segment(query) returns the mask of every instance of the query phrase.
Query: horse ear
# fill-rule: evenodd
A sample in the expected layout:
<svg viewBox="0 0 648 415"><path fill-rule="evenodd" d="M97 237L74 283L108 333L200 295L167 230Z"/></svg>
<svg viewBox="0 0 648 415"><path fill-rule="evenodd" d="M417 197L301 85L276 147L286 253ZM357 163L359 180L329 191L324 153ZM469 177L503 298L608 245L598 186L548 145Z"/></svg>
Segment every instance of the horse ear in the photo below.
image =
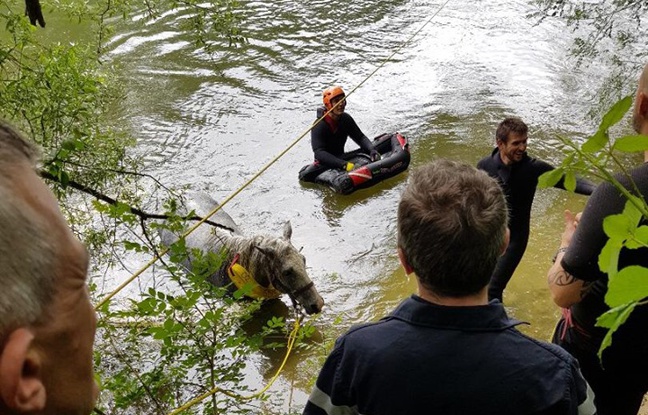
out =
<svg viewBox="0 0 648 415"><path fill-rule="evenodd" d="M284 226L283 229L283 238L289 242L292 235L292 229L290 221L287 221Z"/></svg>

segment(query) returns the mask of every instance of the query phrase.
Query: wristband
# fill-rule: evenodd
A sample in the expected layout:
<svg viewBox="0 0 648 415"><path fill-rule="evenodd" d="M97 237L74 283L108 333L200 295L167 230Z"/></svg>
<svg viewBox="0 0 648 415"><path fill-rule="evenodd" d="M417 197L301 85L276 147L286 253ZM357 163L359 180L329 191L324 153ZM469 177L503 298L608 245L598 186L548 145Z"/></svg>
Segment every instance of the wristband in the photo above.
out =
<svg viewBox="0 0 648 415"><path fill-rule="evenodd" d="M552 263L555 263L559 254L562 253L566 252L568 249L568 247L560 247L556 252L553 257L552 259Z"/></svg>

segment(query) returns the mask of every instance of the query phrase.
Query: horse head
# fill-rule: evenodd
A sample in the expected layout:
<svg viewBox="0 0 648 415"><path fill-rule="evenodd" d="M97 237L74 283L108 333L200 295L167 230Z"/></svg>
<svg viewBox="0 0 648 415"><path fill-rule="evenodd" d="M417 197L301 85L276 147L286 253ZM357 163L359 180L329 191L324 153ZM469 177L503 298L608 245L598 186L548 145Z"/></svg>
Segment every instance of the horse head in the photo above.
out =
<svg viewBox="0 0 648 415"><path fill-rule="evenodd" d="M266 287L271 285L279 291L288 295L294 303L300 304L309 315L320 312L325 302L317 291L307 273L305 257L293 246L290 240L292 233L290 222L286 222L283 232L283 236L279 238L260 235L253 238L246 259L243 255L241 260L259 284Z"/></svg>

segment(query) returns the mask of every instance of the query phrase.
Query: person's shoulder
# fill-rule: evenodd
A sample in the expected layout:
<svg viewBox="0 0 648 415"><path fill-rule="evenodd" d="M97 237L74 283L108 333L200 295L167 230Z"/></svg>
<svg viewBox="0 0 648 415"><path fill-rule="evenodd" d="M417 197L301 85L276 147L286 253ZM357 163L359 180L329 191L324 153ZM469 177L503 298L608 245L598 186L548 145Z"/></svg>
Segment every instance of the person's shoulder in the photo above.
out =
<svg viewBox="0 0 648 415"><path fill-rule="evenodd" d="M354 121L353 117L347 112L346 111L341 114L340 119L341 123L343 121Z"/></svg>
<svg viewBox="0 0 648 415"><path fill-rule="evenodd" d="M520 162L521 166L522 165L526 164L537 168L550 169L554 169L553 165L546 161L535 157L533 157L527 154L526 153L524 157Z"/></svg>
<svg viewBox="0 0 648 415"><path fill-rule="evenodd" d="M477 164L477 168L482 169L486 169L495 165L496 164L496 160L495 155L498 151L496 147L495 149L492 150L490 155L486 156L479 160Z"/></svg>
<svg viewBox="0 0 648 415"><path fill-rule="evenodd" d="M519 337L516 348L518 353L527 353L530 358L533 356L540 361L553 361L557 363L563 363L570 366L574 361L574 358L566 351L561 347L555 344L536 339L526 335L518 330L514 330L515 336Z"/></svg>
<svg viewBox="0 0 648 415"><path fill-rule="evenodd" d="M362 345L367 343L367 341L379 340L386 337L390 331L389 327L389 323L392 319L386 317L378 321L374 322L363 323L351 326L346 333L342 335L339 339L340 342L362 346Z"/></svg>
<svg viewBox="0 0 648 415"><path fill-rule="evenodd" d="M640 189L648 188L648 162L645 162L640 165L634 168L630 172L630 176L634 182L638 185ZM627 175L620 172L615 174L615 177L622 183L627 186L629 181Z"/></svg>

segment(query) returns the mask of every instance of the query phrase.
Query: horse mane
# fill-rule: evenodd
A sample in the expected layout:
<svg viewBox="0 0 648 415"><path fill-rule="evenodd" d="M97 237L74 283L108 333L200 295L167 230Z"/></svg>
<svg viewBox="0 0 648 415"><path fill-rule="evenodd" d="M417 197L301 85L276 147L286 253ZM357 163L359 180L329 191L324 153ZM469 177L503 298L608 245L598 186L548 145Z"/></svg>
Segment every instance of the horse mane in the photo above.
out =
<svg viewBox="0 0 648 415"><path fill-rule="evenodd" d="M272 280L281 269L281 260L280 256L271 254L285 249L288 242L280 238L261 235L256 235L252 237L248 237L241 235L233 235L225 241L225 247L227 251L227 261L231 262L237 254L238 256L238 262L247 269L257 282L264 287L268 287Z"/></svg>

